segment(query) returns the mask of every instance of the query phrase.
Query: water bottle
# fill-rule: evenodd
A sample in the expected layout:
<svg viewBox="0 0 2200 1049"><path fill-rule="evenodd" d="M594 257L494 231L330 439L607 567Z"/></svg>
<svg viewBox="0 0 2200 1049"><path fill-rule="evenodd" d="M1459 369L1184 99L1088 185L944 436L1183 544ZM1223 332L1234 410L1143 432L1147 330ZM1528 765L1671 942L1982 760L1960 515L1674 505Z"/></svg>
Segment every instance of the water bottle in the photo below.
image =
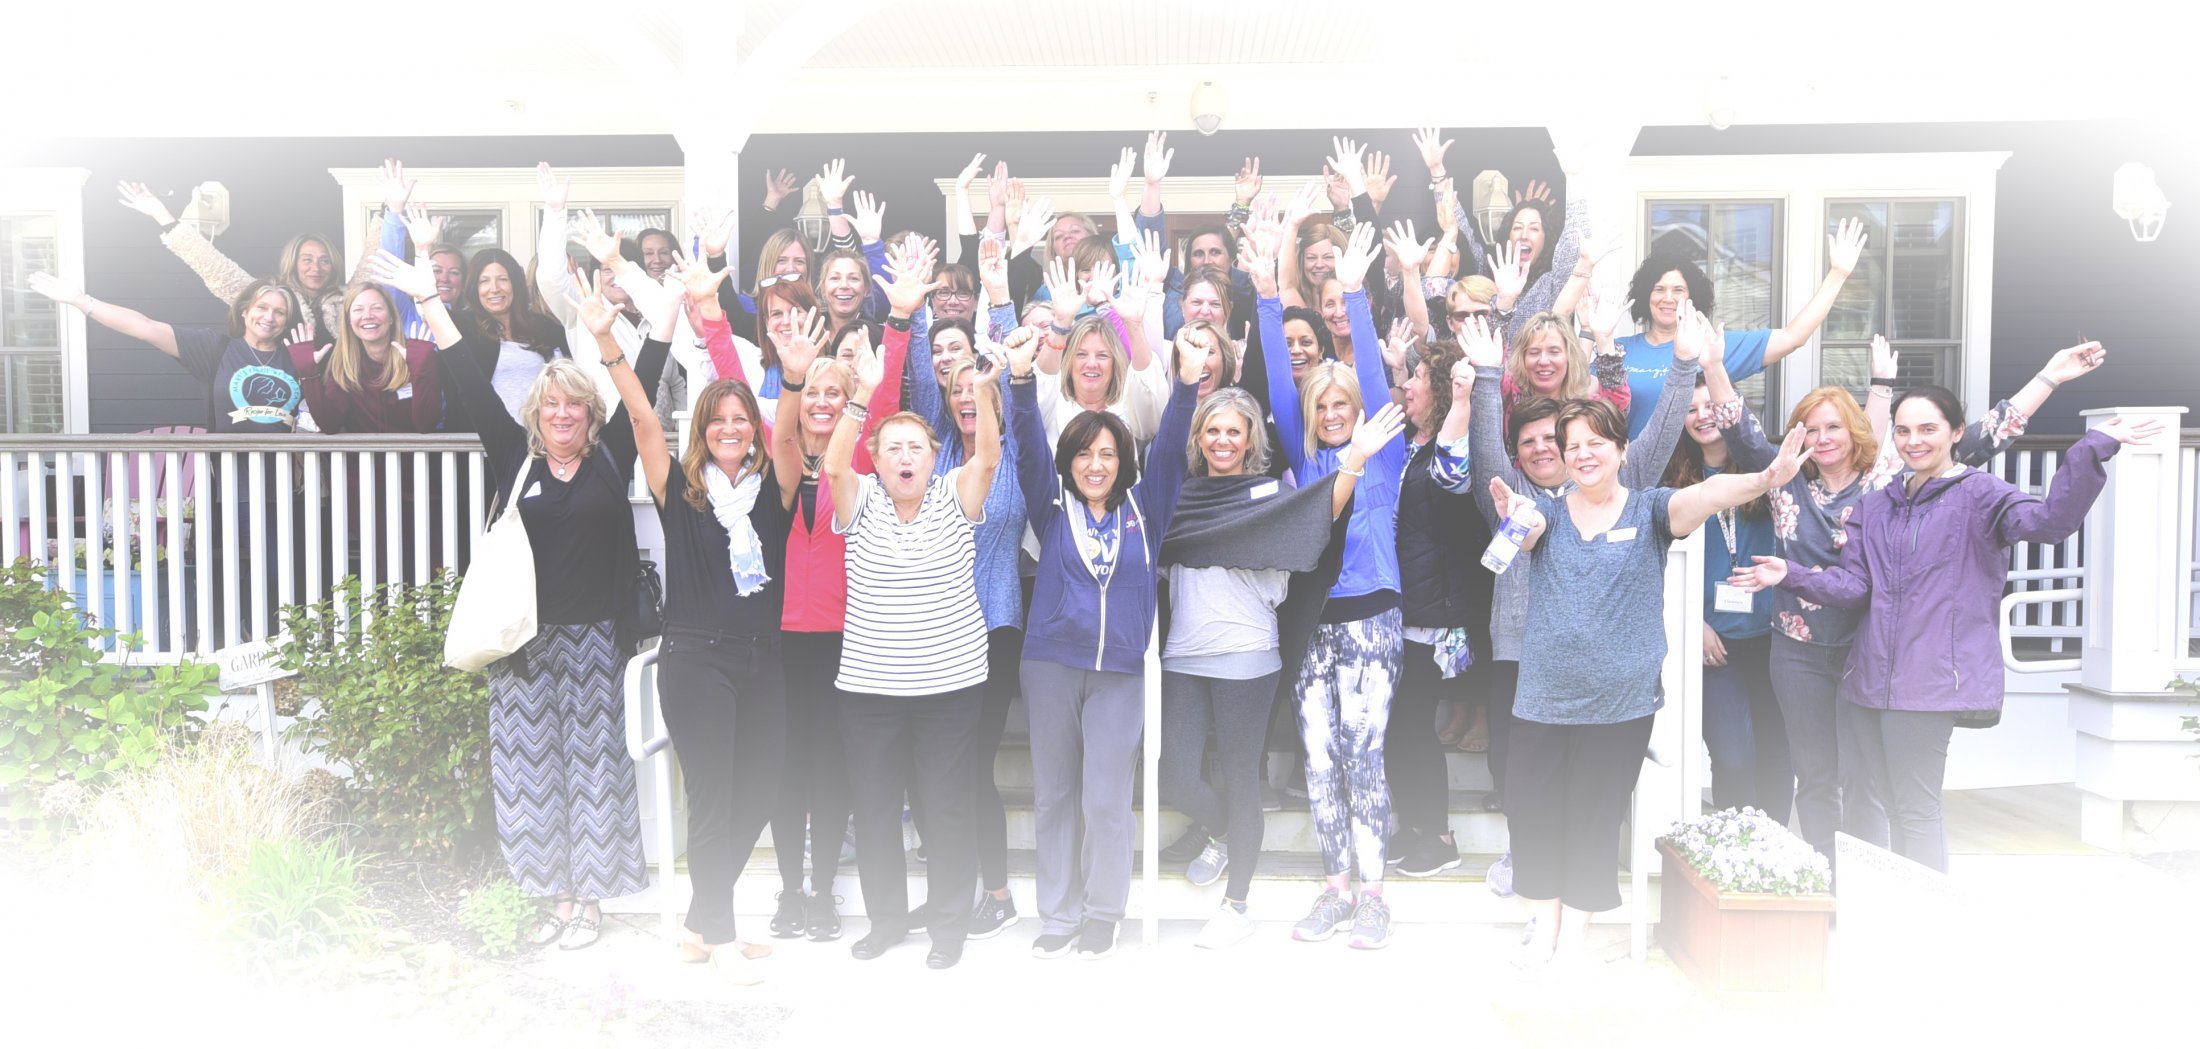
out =
<svg viewBox="0 0 2200 1049"><path fill-rule="evenodd" d="M1520 551L1522 542L1527 538L1530 529L1515 516L1508 516L1501 524L1481 559L1481 564L1495 574L1503 574L1510 566Z"/></svg>

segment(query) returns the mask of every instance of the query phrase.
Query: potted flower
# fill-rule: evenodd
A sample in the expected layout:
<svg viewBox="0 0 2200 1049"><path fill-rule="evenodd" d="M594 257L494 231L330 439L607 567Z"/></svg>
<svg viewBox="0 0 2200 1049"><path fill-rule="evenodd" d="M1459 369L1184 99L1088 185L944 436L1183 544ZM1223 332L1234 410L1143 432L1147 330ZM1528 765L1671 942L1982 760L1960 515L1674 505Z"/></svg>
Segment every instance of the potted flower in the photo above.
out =
<svg viewBox="0 0 2200 1049"><path fill-rule="evenodd" d="M1783 825L1755 808L1724 810L1675 824L1656 843L1665 861L1660 887L1659 943L1681 969L1713 994L1730 999L1819 993L1823 992L1827 936L1834 907L1827 861Z"/></svg>

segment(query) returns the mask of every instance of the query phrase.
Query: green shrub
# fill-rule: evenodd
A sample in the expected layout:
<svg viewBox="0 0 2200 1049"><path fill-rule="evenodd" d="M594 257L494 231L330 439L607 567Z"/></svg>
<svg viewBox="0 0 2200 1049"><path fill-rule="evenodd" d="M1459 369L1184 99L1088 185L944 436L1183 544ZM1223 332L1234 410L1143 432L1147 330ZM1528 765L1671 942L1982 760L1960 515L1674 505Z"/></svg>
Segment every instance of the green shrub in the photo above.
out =
<svg viewBox="0 0 2200 1049"><path fill-rule="evenodd" d="M487 687L482 676L443 666L443 641L459 580L448 571L420 587L392 584L377 588L367 603L377 612L370 626L361 630L361 592L356 578L343 582L326 602L284 610L289 639L281 651L285 666L299 672L299 691L319 703L318 713L295 722L290 731L310 751L349 769L348 809L373 849L409 860L451 861L475 838L476 823L489 801ZM348 613L351 631L340 639L335 630L339 608Z"/></svg>
<svg viewBox="0 0 2200 1049"><path fill-rule="evenodd" d="M524 894L510 878L500 878L467 894L458 908L458 921L478 937L483 954L502 957L523 947L523 938L535 925L539 912L535 902Z"/></svg>
<svg viewBox="0 0 2200 1049"><path fill-rule="evenodd" d="M379 913L364 903L365 891L357 877L357 859L332 838L315 841L291 837L279 839L257 839L251 844L243 870L230 879L222 896L225 927L250 960L263 964L307 959L368 942L375 934Z"/></svg>
<svg viewBox="0 0 2200 1049"><path fill-rule="evenodd" d="M216 688L217 667L188 661L175 666L149 667L102 661L98 646L115 637L113 630L84 626L63 595L45 589L42 569L20 560L0 575L0 686L0 791L5 791L11 819L37 814L41 795L63 783L73 784L72 790L95 790L119 774L153 767L167 747L197 731L193 714L206 710L206 694Z"/></svg>

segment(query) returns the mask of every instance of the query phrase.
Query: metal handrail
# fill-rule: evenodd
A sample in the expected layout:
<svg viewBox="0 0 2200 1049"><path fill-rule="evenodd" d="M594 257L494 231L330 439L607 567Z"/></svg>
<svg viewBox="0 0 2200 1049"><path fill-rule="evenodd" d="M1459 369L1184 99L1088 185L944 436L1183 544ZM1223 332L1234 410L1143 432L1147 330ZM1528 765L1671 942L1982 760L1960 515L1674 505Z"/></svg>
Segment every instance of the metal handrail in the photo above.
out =
<svg viewBox="0 0 2200 1049"><path fill-rule="evenodd" d="M2046 673L2078 671L2082 666L2082 659L2071 659L2020 661L2015 656L2010 615L2015 608L2027 604L2053 603L2081 598L2085 592L2082 588L2013 592L2002 599L1998 631L2004 664L2008 671L2019 673Z"/></svg>
<svg viewBox="0 0 2200 1049"><path fill-rule="evenodd" d="M663 718L655 671L662 645L661 641L630 657L624 673L625 743L630 758L638 765L653 765L652 806L655 814L658 876L655 888L662 929L667 937L677 928L678 908L671 886L676 870L672 796L671 740Z"/></svg>
<svg viewBox="0 0 2200 1049"><path fill-rule="evenodd" d="M306 451L425 452L471 452L483 450L478 435L462 433L409 434L393 433L255 435L251 434L163 434L119 433L46 435L0 434L0 452L68 452L82 454L118 452L297 452Z"/></svg>

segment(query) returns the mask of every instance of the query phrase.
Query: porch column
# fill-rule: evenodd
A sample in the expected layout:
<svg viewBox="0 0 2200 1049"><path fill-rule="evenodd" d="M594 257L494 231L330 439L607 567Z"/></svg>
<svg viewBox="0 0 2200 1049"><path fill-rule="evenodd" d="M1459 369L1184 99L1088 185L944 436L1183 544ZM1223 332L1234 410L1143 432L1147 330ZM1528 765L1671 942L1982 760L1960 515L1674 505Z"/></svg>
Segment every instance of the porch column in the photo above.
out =
<svg viewBox="0 0 2200 1049"><path fill-rule="evenodd" d="M2092 428L2117 415L2131 421L2159 420L2164 431L2148 444L2123 448L2109 466L2107 486L2086 520L2083 657L2079 683L2071 685L2070 721L2077 734L2077 781L2081 791L2081 839L2091 845L2121 851L2151 851L2177 841L2200 845L2200 821L2191 802L2200 802L2200 775L2190 757L2198 748L2180 720L2192 712L2188 696L2166 691L2187 644L2180 626L2179 603L2189 600L2180 532L2181 508L2192 505L2196 493L2184 486L2179 463L2179 426L2185 407L2097 409L2083 413ZM2137 807L2146 808L2145 820L2133 820ZM2144 836L2132 833L2141 822L2148 828Z"/></svg>

